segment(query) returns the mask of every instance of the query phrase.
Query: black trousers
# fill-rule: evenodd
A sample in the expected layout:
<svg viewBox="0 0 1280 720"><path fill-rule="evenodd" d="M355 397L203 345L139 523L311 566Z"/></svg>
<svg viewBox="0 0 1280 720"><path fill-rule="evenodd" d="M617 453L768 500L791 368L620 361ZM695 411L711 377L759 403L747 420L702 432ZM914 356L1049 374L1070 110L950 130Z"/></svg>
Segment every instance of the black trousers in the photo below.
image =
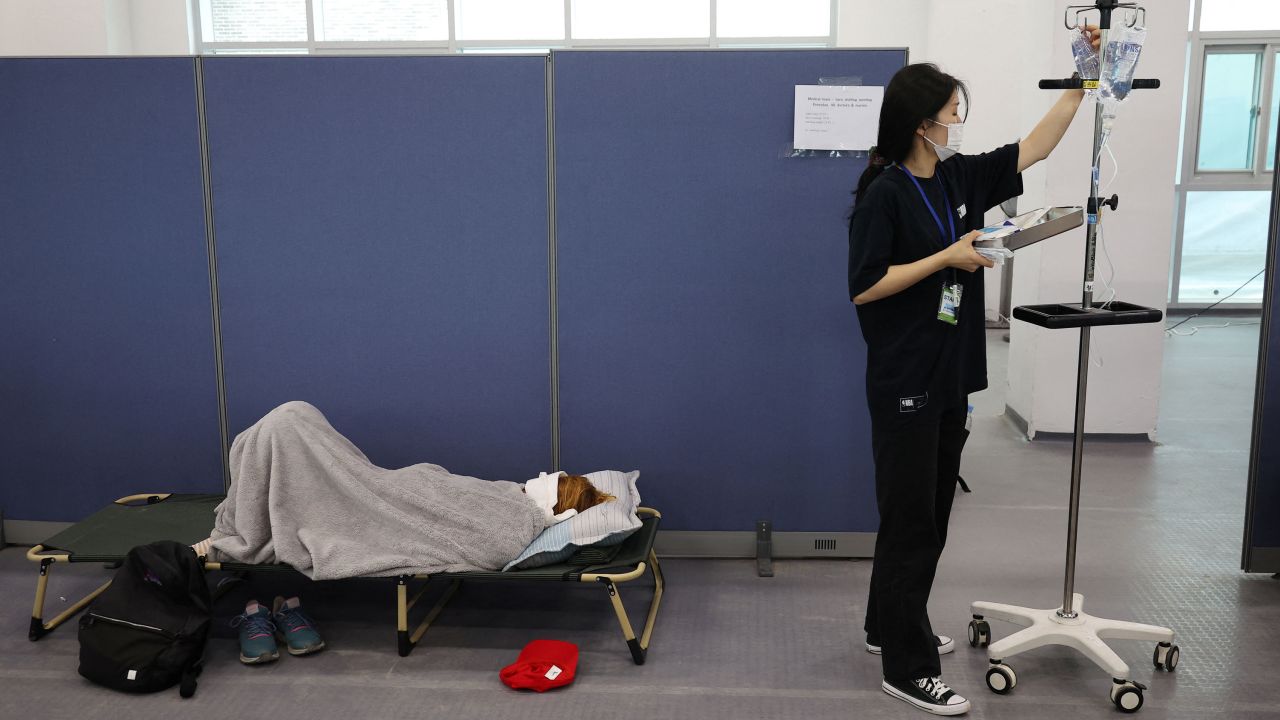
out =
<svg viewBox="0 0 1280 720"><path fill-rule="evenodd" d="M881 646L884 679L891 681L904 681L940 675L940 666L934 634L926 610L939 557L945 544L949 518L958 478L962 450L968 435L965 425L967 404L921 416L903 423L900 417L881 420L872 417L872 438L880 525L877 537L865 625L868 640Z"/></svg>

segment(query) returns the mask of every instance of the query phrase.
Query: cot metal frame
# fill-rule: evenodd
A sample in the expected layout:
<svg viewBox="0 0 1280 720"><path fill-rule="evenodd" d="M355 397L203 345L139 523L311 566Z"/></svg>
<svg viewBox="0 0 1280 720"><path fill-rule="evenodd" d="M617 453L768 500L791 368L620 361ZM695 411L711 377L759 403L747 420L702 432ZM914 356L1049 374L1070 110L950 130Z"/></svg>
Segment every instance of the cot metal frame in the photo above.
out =
<svg viewBox="0 0 1280 720"><path fill-rule="evenodd" d="M664 578L655 552L651 545L646 555L647 560L637 563L635 568L627 572L607 572L608 567L586 568L564 575L531 575L522 577L508 573L452 573L435 576L427 575L405 575L397 577L397 635L399 656L408 656L459 589L464 580L480 582L527 581L567 581L601 585L608 593L625 640L636 665L644 665L664 590ZM617 586L640 578L647 573L651 574L654 580L654 591L641 635L637 637ZM422 598L434 577L440 577L450 581L449 586L420 622L410 631L409 613ZM660 519L661 514L651 508L638 508L638 515ZM410 583L418 580L426 581L410 598ZM591 572L602 568L605 572Z"/></svg>
<svg viewBox="0 0 1280 720"><path fill-rule="evenodd" d="M645 664L665 586L664 577L653 545L661 515L657 510L641 507L637 511L643 522L656 527L640 529L636 534L646 533L642 556L646 559L631 564L628 558L620 558L606 564L565 569L557 565L554 572L538 568L527 571L495 572L445 573L434 575L404 575L393 578L396 582L397 648L400 656L408 656L452 598L464 580L484 582L553 581L598 584L606 590L635 665ZM103 583L48 621L43 620L51 570L57 563L94 562L118 563L118 557L94 557L89 560L75 560L70 552L37 544L26 552L27 559L38 564L38 577L28 636L30 641L38 641L79 613L110 586L110 581ZM654 591L641 633L638 638L620 596L619 585L639 579L647 574L653 575ZM421 621L410 631L409 614L425 593L431 579L439 577L450 581L449 587ZM292 570L286 565L255 565L204 561L205 571L251 572ZM171 497L173 493L142 493L119 498L112 503L121 506L154 505ZM413 581L425 581L410 598L409 587Z"/></svg>

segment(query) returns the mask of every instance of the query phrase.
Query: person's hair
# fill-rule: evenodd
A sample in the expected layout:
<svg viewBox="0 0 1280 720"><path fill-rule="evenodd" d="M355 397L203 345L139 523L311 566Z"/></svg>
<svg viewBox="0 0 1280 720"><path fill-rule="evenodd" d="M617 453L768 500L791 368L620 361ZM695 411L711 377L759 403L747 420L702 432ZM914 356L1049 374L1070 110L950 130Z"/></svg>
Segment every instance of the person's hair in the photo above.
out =
<svg viewBox="0 0 1280 720"><path fill-rule="evenodd" d="M590 508L605 502L616 500L616 497L598 490L586 477L563 473L558 482L558 501L554 509L556 515L571 508L580 513Z"/></svg>
<svg viewBox="0 0 1280 720"><path fill-rule="evenodd" d="M856 206L871 183L890 164L903 162L911 152L917 128L927 119L933 119L950 101L955 92L959 89L967 109L969 100L968 88L962 81L942 71L933 63L920 63L906 66L894 74L885 90L881 107L876 146L872 149L867 167L861 176L854 192Z"/></svg>

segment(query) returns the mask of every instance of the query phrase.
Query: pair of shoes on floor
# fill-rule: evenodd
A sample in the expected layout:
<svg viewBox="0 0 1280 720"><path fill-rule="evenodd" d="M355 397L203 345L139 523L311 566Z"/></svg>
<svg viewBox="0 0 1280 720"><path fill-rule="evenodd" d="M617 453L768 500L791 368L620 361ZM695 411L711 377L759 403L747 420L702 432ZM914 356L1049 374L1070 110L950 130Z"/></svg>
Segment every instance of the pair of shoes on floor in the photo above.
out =
<svg viewBox="0 0 1280 720"><path fill-rule="evenodd" d="M947 636L942 636L934 635L937 644L939 656L953 652L955 645L954 640ZM868 652L878 655L882 653L881 645L877 642L872 642L869 638L866 643L866 648Z"/></svg>
<svg viewBox="0 0 1280 720"><path fill-rule="evenodd" d="M882 690L888 694L932 714L946 716L960 715L966 713L972 708L968 700L956 693L943 682L939 676L916 679L912 681L893 682L882 680Z"/></svg>
<svg viewBox="0 0 1280 720"><path fill-rule="evenodd" d="M259 664L271 662L279 658L277 635L281 636L289 653L296 656L312 654L323 649L325 644L315 627L315 623L304 612L297 597L288 598L276 597L270 610L255 600L248 601L244 614L232 619L232 625L239 628L240 660L246 664Z"/></svg>

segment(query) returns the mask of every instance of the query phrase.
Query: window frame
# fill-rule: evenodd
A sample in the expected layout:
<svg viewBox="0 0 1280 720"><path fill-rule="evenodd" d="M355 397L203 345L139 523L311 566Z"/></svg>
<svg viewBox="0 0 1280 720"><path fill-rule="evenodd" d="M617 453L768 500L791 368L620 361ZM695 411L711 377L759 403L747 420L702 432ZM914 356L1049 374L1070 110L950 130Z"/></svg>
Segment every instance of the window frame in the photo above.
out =
<svg viewBox="0 0 1280 720"><path fill-rule="evenodd" d="M1190 192L1219 191L1225 192L1271 190L1273 171L1266 170L1270 129L1276 66L1280 61L1280 31L1200 31L1201 1L1197 0L1194 5L1189 42L1187 82L1181 158L1175 190L1176 214L1171 262L1168 308L1177 310L1203 307L1200 301L1180 302L1180 296L1187 199ZM1233 51L1250 50L1261 53L1262 66L1258 74L1257 119L1251 168L1236 170L1198 170L1204 89L1204 74L1207 55ZM1223 304L1241 310L1260 310L1261 302L1228 302Z"/></svg>
<svg viewBox="0 0 1280 720"><path fill-rule="evenodd" d="M572 0L563 0L565 36L563 40L508 39L504 40L462 41L457 38L455 5L458 0L447 0L449 34L447 40L429 41L320 41L316 39L316 17L314 0L306 0L307 37L305 41L281 42L206 42L203 37L203 15L202 0L188 0L191 10L194 46L198 55L213 55L232 52L239 54L255 51L301 50L310 55L362 54L461 54L469 50L498 49L518 53L527 52L540 53L555 49L703 49L753 47L835 47L838 27L838 0L829 0L830 10L829 33L823 36L719 37L716 33L717 0L709 0L710 36L695 38L648 38L604 39L574 38L572 31Z"/></svg>

